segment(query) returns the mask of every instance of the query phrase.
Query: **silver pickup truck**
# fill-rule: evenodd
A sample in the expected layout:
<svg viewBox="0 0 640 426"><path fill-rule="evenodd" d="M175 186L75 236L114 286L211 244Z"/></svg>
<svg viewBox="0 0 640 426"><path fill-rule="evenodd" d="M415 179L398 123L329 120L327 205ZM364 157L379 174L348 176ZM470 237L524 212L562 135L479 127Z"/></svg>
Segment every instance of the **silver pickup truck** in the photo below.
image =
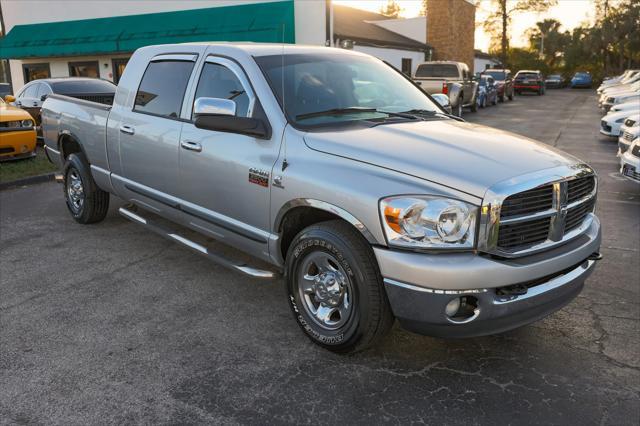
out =
<svg viewBox="0 0 640 426"><path fill-rule="evenodd" d="M473 113L477 111L476 96L478 92L478 82L474 81L468 67L465 63L452 61L432 61L419 64L416 69L413 79L415 83L419 85L421 89L430 94L442 93L448 96L455 115L461 118L463 107L469 107Z"/></svg>
<svg viewBox="0 0 640 426"><path fill-rule="evenodd" d="M378 59L356 52L332 48L257 44L202 44L149 46L135 51L119 84L112 107L53 94L45 101L42 113L47 156L63 170L65 201L73 218L83 225L104 220L112 193L129 203L119 209L122 216L242 274L269 279L283 272L288 303L298 324L313 342L336 352L360 351L378 341L397 319L405 329L432 336L463 337L503 332L545 317L575 298L600 257L600 222L594 214L597 183L595 172L583 162L546 145L513 134L465 122L447 114L406 76ZM196 239L201 235L219 240L273 266L266 268L240 262Z"/></svg>

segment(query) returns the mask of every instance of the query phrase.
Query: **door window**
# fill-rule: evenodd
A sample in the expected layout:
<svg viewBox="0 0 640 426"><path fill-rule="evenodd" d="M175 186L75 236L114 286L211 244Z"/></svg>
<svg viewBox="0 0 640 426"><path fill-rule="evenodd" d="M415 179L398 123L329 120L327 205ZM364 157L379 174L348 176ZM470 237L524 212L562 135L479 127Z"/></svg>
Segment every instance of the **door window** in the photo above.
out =
<svg viewBox="0 0 640 426"><path fill-rule="evenodd" d="M84 62L71 62L68 64L69 68L69 75L73 77L82 77L99 78L99 65L97 61L86 61Z"/></svg>
<svg viewBox="0 0 640 426"><path fill-rule="evenodd" d="M129 60L129 58L118 58L112 60L113 76L113 81L117 84L122 76L124 72L126 66Z"/></svg>
<svg viewBox="0 0 640 426"><path fill-rule="evenodd" d="M41 84L43 83L39 84L39 88L38 91L37 96L40 100L44 95L50 95L52 92L50 88L49 88L47 84Z"/></svg>
<svg viewBox="0 0 640 426"><path fill-rule="evenodd" d="M32 84L25 89L24 90L20 95L19 98L36 98L39 89L40 83L35 83L37 84Z"/></svg>
<svg viewBox="0 0 640 426"><path fill-rule="evenodd" d="M236 115L240 117L247 117L250 113L250 98L245 88L240 80L232 70L221 64L207 62L204 66L202 71L196 92L195 99L202 97L219 98L233 100L236 104Z"/></svg>
<svg viewBox="0 0 640 426"><path fill-rule="evenodd" d="M187 61L178 61L164 60L151 62L147 68L144 74L136 96L134 107L134 111L171 118L178 118L184 97L185 91L195 62Z"/></svg>
<svg viewBox="0 0 640 426"><path fill-rule="evenodd" d="M48 63L43 63L39 64L23 64L24 79L25 83L35 80L40 79L46 78L50 78L50 69Z"/></svg>
<svg viewBox="0 0 640 426"><path fill-rule="evenodd" d="M411 76L412 68L412 59L410 58L402 58L401 64L402 70L403 73L408 76Z"/></svg>

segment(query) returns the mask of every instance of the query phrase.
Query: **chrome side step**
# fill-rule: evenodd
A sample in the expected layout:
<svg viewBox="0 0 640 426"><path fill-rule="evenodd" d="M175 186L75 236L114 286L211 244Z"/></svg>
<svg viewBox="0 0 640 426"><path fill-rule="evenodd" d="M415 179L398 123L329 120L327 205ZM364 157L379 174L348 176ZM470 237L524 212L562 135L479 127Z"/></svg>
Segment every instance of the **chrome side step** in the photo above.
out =
<svg viewBox="0 0 640 426"><path fill-rule="evenodd" d="M269 279L276 277L276 273L272 271L258 269L245 264L233 261L219 254L213 253L207 248L178 234L159 223L155 223L151 220L145 218L121 206L119 213L124 217L134 222L142 225L149 230L167 239L181 244L202 255L206 256L209 260L226 267L254 278Z"/></svg>

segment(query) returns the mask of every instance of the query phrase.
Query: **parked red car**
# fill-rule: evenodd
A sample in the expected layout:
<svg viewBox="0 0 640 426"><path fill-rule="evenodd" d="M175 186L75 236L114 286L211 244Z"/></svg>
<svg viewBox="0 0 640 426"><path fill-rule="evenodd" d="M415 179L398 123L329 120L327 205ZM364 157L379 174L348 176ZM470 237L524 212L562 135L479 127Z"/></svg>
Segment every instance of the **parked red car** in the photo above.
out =
<svg viewBox="0 0 640 426"><path fill-rule="evenodd" d="M480 74L483 75L487 75L493 77L496 86L498 99L499 102L504 102L505 98L508 98L510 101L513 100L514 94L514 84L513 80L512 73L509 69L487 69Z"/></svg>
<svg viewBox="0 0 640 426"><path fill-rule="evenodd" d="M541 72L537 70L520 70L515 74L514 88L517 95L527 91L536 93L539 95L544 95L546 87L545 84L545 80Z"/></svg>

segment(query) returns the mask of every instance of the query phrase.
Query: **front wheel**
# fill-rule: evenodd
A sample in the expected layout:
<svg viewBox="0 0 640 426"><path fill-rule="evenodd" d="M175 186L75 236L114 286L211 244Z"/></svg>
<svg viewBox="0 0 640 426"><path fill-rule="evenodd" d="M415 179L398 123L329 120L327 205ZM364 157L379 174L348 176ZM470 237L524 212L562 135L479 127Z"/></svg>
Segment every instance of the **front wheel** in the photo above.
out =
<svg viewBox="0 0 640 426"><path fill-rule="evenodd" d="M462 99L463 98L459 99L457 106L456 105L454 114L455 115L458 117L462 117L463 112Z"/></svg>
<svg viewBox="0 0 640 426"><path fill-rule="evenodd" d="M104 191L97 187L90 172L90 168L86 159L82 153L72 153L68 158L64 167L64 190L65 200L69 211L74 219L78 222L84 224L96 223L103 220L107 213L109 205L109 193Z"/></svg>
<svg viewBox="0 0 640 426"><path fill-rule="evenodd" d="M285 269L285 283L290 306L296 320L303 331L313 342L329 350L340 353L355 352L365 349L375 344L388 332L394 320L386 295L376 260L370 246L353 226L341 221L330 221L307 227L296 236L287 253Z"/></svg>

